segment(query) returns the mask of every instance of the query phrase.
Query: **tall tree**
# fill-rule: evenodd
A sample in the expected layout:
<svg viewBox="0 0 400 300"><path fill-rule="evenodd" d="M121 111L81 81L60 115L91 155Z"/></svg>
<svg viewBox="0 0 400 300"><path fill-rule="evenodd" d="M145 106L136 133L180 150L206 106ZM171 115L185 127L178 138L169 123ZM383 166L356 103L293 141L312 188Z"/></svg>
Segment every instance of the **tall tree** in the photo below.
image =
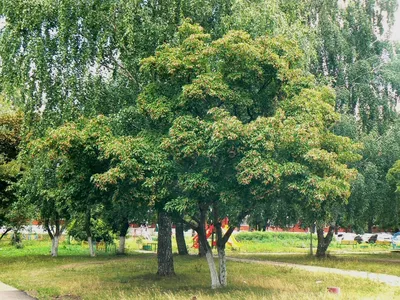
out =
<svg viewBox="0 0 400 300"><path fill-rule="evenodd" d="M253 39L245 32L233 31L213 42L201 27L186 22L180 27L176 45L166 45L153 56L143 61L143 69L147 74L148 82L138 99L139 109L151 119L158 128L170 129L163 144L164 148L171 153L177 173L177 197L169 202L167 207L183 213L184 220L197 230L209 265L213 289L226 285L225 245L234 228L248 214L258 201L262 201L274 193L278 195L281 188L281 177L285 178L287 190L298 189L299 199L304 199L312 208L319 207L319 202L337 202L347 199L352 170L348 170L343 160L352 155L353 146L348 139L336 136L327 130L337 119L332 106L334 98L331 90L316 87L313 77L298 67L302 65L302 55L296 44L282 37ZM220 264L219 274L216 270L206 235L205 223L210 217L217 231L217 247ZM232 222L226 233L222 234L221 221L227 214ZM318 220L327 221L318 215Z"/></svg>
<svg viewBox="0 0 400 300"><path fill-rule="evenodd" d="M389 41L391 27L394 21L394 14L398 5L396 0L382 1L375 0L369 1L356 0L350 1L312 0L300 1L290 0L254 1L250 7L247 1L238 0L233 2L231 14L223 17L223 24L225 29L242 29L246 30L256 37L268 33L273 35L282 34L298 41L307 54L306 62L310 71L323 83L332 85L337 92L336 105L337 111L359 117L363 130L368 132L376 128L382 133L394 118L395 114L396 99L399 95L398 84L393 84L396 80L393 71L397 65L392 63L394 45Z"/></svg>

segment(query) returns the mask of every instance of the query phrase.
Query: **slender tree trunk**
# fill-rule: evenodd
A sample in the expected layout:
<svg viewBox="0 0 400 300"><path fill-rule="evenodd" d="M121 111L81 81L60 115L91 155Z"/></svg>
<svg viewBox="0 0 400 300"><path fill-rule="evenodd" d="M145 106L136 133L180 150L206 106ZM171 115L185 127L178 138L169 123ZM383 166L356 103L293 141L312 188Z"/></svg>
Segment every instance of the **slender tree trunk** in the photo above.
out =
<svg viewBox="0 0 400 300"><path fill-rule="evenodd" d="M214 260L212 252L212 249L207 241L205 223L206 218L206 214L204 210L201 210L201 215L198 229L197 231L199 239L200 246L199 249L201 247L205 253L206 258L208 265L210 273L211 281L211 288L214 289L221 288L221 284L219 278L219 277Z"/></svg>
<svg viewBox="0 0 400 300"><path fill-rule="evenodd" d="M89 249L90 256L93 257L95 256L95 251L93 245L92 234L90 226L91 216L91 212L89 208L86 213L85 228L87 234Z"/></svg>
<svg viewBox="0 0 400 300"><path fill-rule="evenodd" d="M219 266L219 279L221 286L225 287L226 285L227 287L227 273L226 262L225 245L222 247L217 247L218 252Z"/></svg>
<svg viewBox="0 0 400 300"><path fill-rule="evenodd" d="M158 249L157 253L158 265L158 270L157 275L162 276L171 276L175 275L174 268L172 251L172 247L171 234L172 234L171 225L172 225L171 220L167 213L164 211L159 211L158 216L159 233L158 236Z"/></svg>
<svg viewBox="0 0 400 300"><path fill-rule="evenodd" d="M181 255L188 255L188 252L184 235L184 228L183 223L179 222L177 222L176 225L176 241L178 249L178 254Z"/></svg>
<svg viewBox="0 0 400 300"><path fill-rule="evenodd" d="M119 245L118 254L125 254L125 247L126 235L129 228L129 222L127 221L123 223L120 230L119 241Z"/></svg>
<svg viewBox="0 0 400 300"><path fill-rule="evenodd" d="M90 256L93 257L95 256L95 251L93 245L92 236L88 236L88 240L89 250Z"/></svg>
<svg viewBox="0 0 400 300"><path fill-rule="evenodd" d="M216 289L221 287L221 285L216 267L213 256L211 247L210 246L207 241L205 231L204 224L202 227L200 224L200 228L198 233L200 242L200 247L202 247L207 261L210 273L211 279L211 287L212 289Z"/></svg>
<svg viewBox="0 0 400 300"><path fill-rule="evenodd" d="M211 247L205 254L207 262L209 267L211 279L211 287L212 289L216 289L221 287L221 282L220 284L219 278L214 260L211 249Z"/></svg>
<svg viewBox="0 0 400 300"><path fill-rule="evenodd" d="M58 256L59 240L59 235L54 235L52 239L52 247L51 254L53 257L57 257Z"/></svg>
<svg viewBox="0 0 400 300"><path fill-rule="evenodd" d="M226 258L225 247L226 249L226 244L231 236L234 229L233 225L226 231L224 235L222 235L222 232L221 223L217 221L216 216L215 218L216 226L215 226L217 238L217 249L218 253L219 269L219 280L222 287L228 286L227 285L227 275Z"/></svg>
<svg viewBox="0 0 400 300"><path fill-rule="evenodd" d="M118 254L122 255L125 254L125 245L126 237L124 236L120 236L119 239L119 243Z"/></svg>
<svg viewBox="0 0 400 300"><path fill-rule="evenodd" d="M371 233L372 233L372 230L373 224L372 220L369 220L368 223L368 232Z"/></svg>
<svg viewBox="0 0 400 300"><path fill-rule="evenodd" d="M316 256L320 258L326 257L326 252L332 240L332 239L334 232L334 226L329 226L329 230L326 236L324 236L324 229L322 228L317 228L317 234L318 242Z"/></svg>
<svg viewBox="0 0 400 300"><path fill-rule="evenodd" d="M200 257L205 257L206 255L205 247L202 244L202 242L199 237L198 244L199 242L198 255Z"/></svg>

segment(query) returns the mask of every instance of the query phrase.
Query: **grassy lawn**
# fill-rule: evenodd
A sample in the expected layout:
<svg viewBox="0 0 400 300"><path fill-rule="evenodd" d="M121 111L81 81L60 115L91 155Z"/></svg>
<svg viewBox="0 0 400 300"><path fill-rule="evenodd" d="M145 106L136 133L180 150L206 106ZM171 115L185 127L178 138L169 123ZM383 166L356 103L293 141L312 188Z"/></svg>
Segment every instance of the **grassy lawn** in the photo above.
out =
<svg viewBox="0 0 400 300"><path fill-rule="evenodd" d="M349 254L334 254L325 259L318 259L305 254L276 255L270 254L258 254L244 255L237 253L230 255L237 257L242 257L247 259L264 260L292 263L298 264L311 265L349 270L367 271L368 272L379 273L400 276L400 253L393 253L389 252L385 254L381 253L377 254L359 254L355 253Z"/></svg>
<svg viewBox="0 0 400 300"><path fill-rule="evenodd" d="M216 291L210 290L209 274L205 259L194 256L184 257L175 256L175 267L177 276L172 278L160 278L155 275L157 266L155 254L132 254L121 256L100 253L94 258L88 257L87 250L78 245L60 245L60 257L54 258L48 256L50 245L48 241L36 242L26 240L24 248L19 249L9 246L7 242L0 242L0 280L6 283L26 291L31 295L40 299L191 299L195 296L199 299L339 299L336 295L329 294L326 290L329 286L341 287L341 299L393 299L400 294L400 288L395 288L365 280L331 274L313 273L297 270L292 268L228 262L228 274L229 288ZM308 259L303 255L299 259ZM130 246L135 247L134 243Z"/></svg>
<svg viewBox="0 0 400 300"><path fill-rule="evenodd" d="M240 243L240 253L284 253L282 252L291 253L309 253L310 241L310 235L303 233L279 232L242 232L234 236ZM334 239L329 247L329 253L358 252L376 252L387 251L392 248L388 246L379 245L371 247L367 244L354 246L350 245L342 245L336 241ZM317 239L314 233L313 238L314 252L317 244Z"/></svg>

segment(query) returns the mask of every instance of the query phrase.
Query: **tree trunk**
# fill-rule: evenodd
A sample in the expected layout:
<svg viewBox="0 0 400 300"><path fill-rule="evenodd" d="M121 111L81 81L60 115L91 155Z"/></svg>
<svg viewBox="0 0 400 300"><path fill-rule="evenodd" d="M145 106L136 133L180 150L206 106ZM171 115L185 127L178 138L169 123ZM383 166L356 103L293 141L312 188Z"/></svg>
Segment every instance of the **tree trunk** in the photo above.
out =
<svg viewBox="0 0 400 300"><path fill-rule="evenodd" d="M184 228L183 223L179 222L177 223L176 224L176 241L178 249L178 254L181 255L188 255L188 252L185 240L184 233Z"/></svg>
<svg viewBox="0 0 400 300"><path fill-rule="evenodd" d="M85 227L86 235L87 233L88 243L90 256L93 257L95 256L95 251L93 245L91 227L90 225L91 221L91 211L89 208L86 212Z"/></svg>
<svg viewBox="0 0 400 300"><path fill-rule="evenodd" d="M93 257L95 256L95 251L93 245L92 236L88 236L88 240L89 250L90 256Z"/></svg>
<svg viewBox="0 0 400 300"><path fill-rule="evenodd" d="M122 224L120 231L119 241L119 245L118 254L125 254L125 247L126 235L128 231L129 227L129 222L127 221Z"/></svg>
<svg viewBox="0 0 400 300"><path fill-rule="evenodd" d="M226 262L225 245L222 247L217 247L218 252L219 266L219 279L221 286L225 287L226 285L227 287L227 273Z"/></svg>
<svg viewBox="0 0 400 300"><path fill-rule="evenodd" d="M372 230L373 224L372 220L369 220L368 223L368 232L371 233L372 233Z"/></svg>
<svg viewBox="0 0 400 300"><path fill-rule="evenodd" d="M332 240L333 235L334 231L334 226L329 226L329 230L326 236L324 238L324 229L322 228L317 228L317 234L318 242L316 256L320 258L322 258L326 257L326 252Z"/></svg>
<svg viewBox="0 0 400 300"><path fill-rule="evenodd" d="M211 278L211 288L214 289L221 288L221 285L216 267L212 253L212 250L207 240L206 234L205 221L206 217L204 212L202 212L202 217L201 215L200 223L198 228L199 246L199 253L201 247L205 253L205 254L209 269Z"/></svg>
<svg viewBox="0 0 400 300"><path fill-rule="evenodd" d="M58 255L59 239L59 235L54 235L52 239L52 245L51 254L53 257L57 257Z"/></svg>
<svg viewBox="0 0 400 300"><path fill-rule="evenodd" d="M119 255L125 254L125 243L126 237L124 236L120 236L119 239L119 243L118 254L121 254Z"/></svg>
<svg viewBox="0 0 400 300"><path fill-rule="evenodd" d="M216 268L216 267L212 253L211 247L205 254L209 268L210 272L211 280L211 287L212 289L216 289L221 287L221 283L220 283L218 274Z"/></svg>
<svg viewBox="0 0 400 300"><path fill-rule="evenodd" d="M199 242L198 255L200 257L205 257L206 255L205 247L203 246L201 241L199 237L198 244Z"/></svg>
<svg viewBox="0 0 400 300"><path fill-rule="evenodd" d="M175 275L174 268L172 250L172 245L171 236L172 232L171 227L171 219L165 211L159 211L158 216L159 233L158 234L158 248L157 252L158 266L158 270L157 275L162 276L171 276Z"/></svg>
<svg viewBox="0 0 400 300"><path fill-rule="evenodd" d="M52 225L51 227L50 222L47 218L45 221L45 227L51 239L52 244L51 251L51 256L53 257L57 257L58 255L59 240L62 233L63 229L60 228L60 220L58 219L57 218L53 227Z"/></svg>
<svg viewBox="0 0 400 300"><path fill-rule="evenodd" d="M211 278L211 288L214 289L220 288L221 286L218 274L214 260L212 253L212 249L207 241L204 225L200 225L198 233L200 246L205 254L209 269Z"/></svg>

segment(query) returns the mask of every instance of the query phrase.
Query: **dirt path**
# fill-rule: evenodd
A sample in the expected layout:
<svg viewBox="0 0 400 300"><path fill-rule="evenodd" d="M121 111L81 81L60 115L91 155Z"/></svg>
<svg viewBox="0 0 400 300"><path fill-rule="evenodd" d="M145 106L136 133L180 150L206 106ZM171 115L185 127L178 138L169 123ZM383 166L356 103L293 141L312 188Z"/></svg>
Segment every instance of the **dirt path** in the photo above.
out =
<svg viewBox="0 0 400 300"><path fill-rule="evenodd" d="M0 299L3 300L31 300L36 299L29 296L25 293L14 288L1 282L0 283Z"/></svg>
<svg viewBox="0 0 400 300"><path fill-rule="evenodd" d="M227 260L239 262L259 264L278 266L288 267L293 268L314 272L331 273L335 274L355 277L359 278L363 278L387 284L393 286L400 286L400 277L392 275L381 274L362 271L345 270L333 268L329 268L316 266L312 266L296 264L280 262L255 260L251 259L238 258L228 257Z"/></svg>

